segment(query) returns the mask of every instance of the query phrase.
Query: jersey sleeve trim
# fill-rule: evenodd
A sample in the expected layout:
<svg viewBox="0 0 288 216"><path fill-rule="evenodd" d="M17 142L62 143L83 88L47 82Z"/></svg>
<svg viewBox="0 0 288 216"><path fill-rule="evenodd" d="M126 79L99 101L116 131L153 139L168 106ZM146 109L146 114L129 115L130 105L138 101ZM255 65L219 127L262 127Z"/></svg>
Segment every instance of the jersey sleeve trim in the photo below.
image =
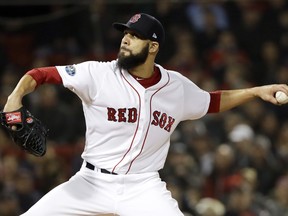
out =
<svg viewBox="0 0 288 216"><path fill-rule="evenodd" d="M51 66L53 67L48 67L36 68L29 71L26 74L31 76L36 82L37 83L36 88L40 85L44 84L45 83L58 84L62 84L62 79L56 68L57 67Z"/></svg>
<svg viewBox="0 0 288 216"><path fill-rule="evenodd" d="M222 91L215 91L213 92L209 92L210 96L210 102L208 110L207 114L208 113L218 113L220 109L221 92Z"/></svg>

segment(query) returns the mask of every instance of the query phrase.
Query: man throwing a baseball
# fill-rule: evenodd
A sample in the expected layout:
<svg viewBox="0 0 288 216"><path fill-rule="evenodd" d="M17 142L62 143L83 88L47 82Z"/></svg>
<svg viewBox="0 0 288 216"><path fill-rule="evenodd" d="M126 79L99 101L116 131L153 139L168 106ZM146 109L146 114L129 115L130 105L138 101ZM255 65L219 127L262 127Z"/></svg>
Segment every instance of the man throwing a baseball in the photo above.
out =
<svg viewBox="0 0 288 216"><path fill-rule="evenodd" d="M158 172L164 166L170 143L170 136L176 127L181 121L198 119L209 113L215 113L228 110L258 97L277 106L278 103L274 96L277 91L281 91L288 95L288 85L278 84L243 89L208 92L201 89L180 73L166 69L154 62L159 50L163 46L165 35L162 24L152 16L143 13L134 15L126 24L114 23L113 26L124 34L121 43L118 58L110 62L89 61L73 65L49 67L32 69L25 74L9 97L3 111L9 112L22 108L22 98L29 93L33 92L38 86L44 83L62 84L73 92L81 99L86 123L86 139L85 148L82 154L83 164L80 170L68 181L58 186L48 193L26 212L23 216L57 216L72 215L91 216L107 214L125 216L183 216L176 202L172 197L165 184L160 178Z"/></svg>

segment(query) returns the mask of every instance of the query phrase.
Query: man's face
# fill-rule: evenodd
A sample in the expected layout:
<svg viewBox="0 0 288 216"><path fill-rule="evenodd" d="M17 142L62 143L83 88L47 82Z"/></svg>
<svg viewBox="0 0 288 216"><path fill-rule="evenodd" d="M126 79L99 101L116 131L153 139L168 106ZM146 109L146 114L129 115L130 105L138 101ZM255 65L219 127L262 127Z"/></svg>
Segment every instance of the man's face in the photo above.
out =
<svg viewBox="0 0 288 216"><path fill-rule="evenodd" d="M129 70L138 66L144 63L146 60L148 56L149 52L149 44L146 40L142 40L139 36L130 31L125 31L124 34L121 45L118 55L118 61L117 63L119 68L127 70Z"/></svg>

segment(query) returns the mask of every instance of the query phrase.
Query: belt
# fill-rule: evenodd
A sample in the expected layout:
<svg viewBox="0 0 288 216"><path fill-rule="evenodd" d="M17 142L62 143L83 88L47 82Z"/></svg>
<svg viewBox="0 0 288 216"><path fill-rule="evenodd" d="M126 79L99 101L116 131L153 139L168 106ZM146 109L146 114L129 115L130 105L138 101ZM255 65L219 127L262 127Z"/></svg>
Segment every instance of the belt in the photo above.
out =
<svg viewBox="0 0 288 216"><path fill-rule="evenodd" d="M102 173L115 175L119 175L117 173L108 171L108 170L101 168L97 168L93 165L90 163L86 161L86 168L91 169L89 170L94 170L98 171Z"/></svg>

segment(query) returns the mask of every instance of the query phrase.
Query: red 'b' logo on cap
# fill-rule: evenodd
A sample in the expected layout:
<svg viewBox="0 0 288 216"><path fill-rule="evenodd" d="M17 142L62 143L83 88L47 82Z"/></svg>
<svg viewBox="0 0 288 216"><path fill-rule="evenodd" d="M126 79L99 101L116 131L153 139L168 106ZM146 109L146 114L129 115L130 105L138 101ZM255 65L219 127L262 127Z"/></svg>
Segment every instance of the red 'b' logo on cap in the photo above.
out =
<svg viewBox="0 0 288 216"><path fill-rule="evenodd" d="M129 22L134 23L138 21L141 17L141 15L139 14L137 14L133 16L129 21Z"/></svg>

